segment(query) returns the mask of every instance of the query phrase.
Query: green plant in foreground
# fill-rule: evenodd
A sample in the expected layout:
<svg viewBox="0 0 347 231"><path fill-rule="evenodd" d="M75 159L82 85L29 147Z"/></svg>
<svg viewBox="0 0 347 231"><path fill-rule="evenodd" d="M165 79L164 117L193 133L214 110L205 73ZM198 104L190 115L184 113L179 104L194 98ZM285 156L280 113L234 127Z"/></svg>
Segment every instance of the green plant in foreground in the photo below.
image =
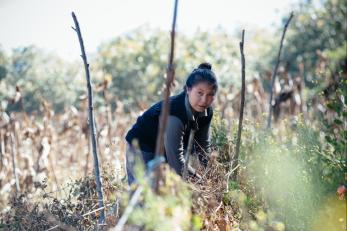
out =
<svg viewBox="0 0 347 231"><path fill-rule="evenodd" d="M142 183L145 188L142 197L137 206L136 206L129 219L130 224L141 226L146 230L156 230L161 231L177 229L184 230L189 230L191 223L191 202L191 193L187 186L189 186L180 177L169 169L167 165L165 165L164 178L158 194L154 192L146 182L142 181ZM199 224L195 217L195 225Z"/></svg>
<svg viewBox="0 0 347 231"><path fill-rule="evenodd" d="M337 86L337 88L332 97L326 104L327 108L335 114L332 118L324 118L323 122L325 133L325 138L328 143L334 147L335 158L345 162L345 160L347 149L347 88L347 80L341 76Z"/></svg>

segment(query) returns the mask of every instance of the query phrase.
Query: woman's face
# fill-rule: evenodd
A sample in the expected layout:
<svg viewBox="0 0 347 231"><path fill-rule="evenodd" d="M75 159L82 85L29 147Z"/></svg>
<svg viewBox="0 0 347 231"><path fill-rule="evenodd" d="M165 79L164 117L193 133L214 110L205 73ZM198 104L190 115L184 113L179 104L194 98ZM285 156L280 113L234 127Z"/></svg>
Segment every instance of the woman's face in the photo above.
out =
<svg viewBox="0 0 347 231"><path fill-rule="evenodd" d="M209 107L212 103L214 99L215 93L215 91L211 85L206 82L202 82L198 83L192 87L187 89L187 91L189 102L192 108L197 112L202 112Z"/></svg>

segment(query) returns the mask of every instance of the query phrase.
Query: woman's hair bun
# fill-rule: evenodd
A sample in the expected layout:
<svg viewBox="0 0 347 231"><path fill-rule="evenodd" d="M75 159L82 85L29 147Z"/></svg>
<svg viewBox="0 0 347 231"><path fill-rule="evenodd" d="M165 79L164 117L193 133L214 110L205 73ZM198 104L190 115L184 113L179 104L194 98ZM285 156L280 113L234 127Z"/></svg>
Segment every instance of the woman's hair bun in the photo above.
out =
<svg viewBox="0 0 347 231"><path fill-rule="evenodd" d="M200 69L206 69L211 70L212 69L212 65L210 63L204 62L206 63L202 63L197 67Z"/></svg>
<svg viewBox="0 0 347 231"><path fill-rule="evenodd" d="M201 82L206 82L213 87L214 92L216 92L218 88L218 86L215 74L214 73L211 69L212 69L212 65L210 63L206 62L199 64L198 68L196 68L191 72L186 81L185 90L185 91L190 89L197 84Z"/></svg>

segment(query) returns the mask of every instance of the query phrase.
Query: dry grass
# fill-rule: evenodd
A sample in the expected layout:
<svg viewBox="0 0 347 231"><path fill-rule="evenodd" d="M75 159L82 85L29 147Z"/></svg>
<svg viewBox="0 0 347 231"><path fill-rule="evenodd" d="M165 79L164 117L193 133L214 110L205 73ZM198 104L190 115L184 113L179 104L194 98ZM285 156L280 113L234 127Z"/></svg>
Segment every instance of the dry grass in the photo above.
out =
<svg viewBox="0 0 347 231"><path fill-rule="evenodd" d="M89 140L86 106L86 99L81 99L80 111L73 107L67 108L64 113L56 115L48 103L43 101L42 108L42 115L30 115L11 113L7 118L4 112L0 122L0 192L1 228L5 230L47 230L51 229L70 230L95 230L98 213L94 179L92 175L93 163ZM201 230L229 230L240 226L241 218L248 217L250 221L256 215L249 213L244 213L243 192L248 191L241 185L237 195L229 195L232 190L228 185L230 172L226 163L233 151L231 144L224 150L213 154L207 170L200 169L202 180L190 179L190 189L193 193L191 215L200 218ZM114 226L117 222L125 205L120 203L122 193L127 193L124 181L124 162L125 144L123 136L136 118L136 113L125 114L120 103L116 103L119 107L113 114L108 110L96 113L96 117L99 161L104 168L102 176L106 205L107 217L107 225L104 229ZM237 108L232 109L225 103L230 96L221 92L216 108L226 117L237 117ZM265 109L258 108L253 110L246 110L261 116ZM231 122L236 120L229 119L227 127L231 128ZM237 94L229 102L238 101ZM244 117L253 117L252 113Z"/></svg>

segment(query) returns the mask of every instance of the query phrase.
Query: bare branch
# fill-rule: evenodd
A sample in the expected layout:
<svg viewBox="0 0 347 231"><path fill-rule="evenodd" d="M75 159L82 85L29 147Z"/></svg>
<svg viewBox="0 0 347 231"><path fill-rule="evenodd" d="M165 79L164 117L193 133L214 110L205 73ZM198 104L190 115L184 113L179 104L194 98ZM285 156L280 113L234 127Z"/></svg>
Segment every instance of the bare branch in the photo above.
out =
<svg viewBox="0 0 347 231"><path fill-rule="evenodd" d="M12 146L11 149L12 161L13 173L15 181L16 194L20 193L20 188L18 176L17 167L17 150L15 142L15 126L13 123L12 128L12 130L9 135L10 136L11 146ZM13 122L14 124L14 121Z"/></svg>
<svg viewBox="0 0 347 231"><path fill-rule="evenodd" d="M122 216L119 220L116 226L112 229L109 230L114 231L121 231L126 223L129 217L129 216L133 210L139 199L141 194L144 189L143 185L140 185L133 194Z"/></svg>
<svg viewBox="0 0 347 231"><path fill-rule="evenodd" d="M159 125L157 137L156 142L156 146L155 153L156 157L164 154L164 134L166 129L167 119L169 114L170 106L169 98L170 96L170 89L173 83L174 79L174 69L173 64L174 54L175 36L175 32L177 12L178 0L175 0L174 12L173 19L171 34L171 47L170 52L167 69L166 84L166 88L164 92L164 99L162 105L161 113L159 119ZM161 174L161 170L160 166L155 170L155 174L154 185L157 190L159 186L159 181Z"/></svg>
<svg viewBox="0 0 347 231"><path fill-rule="evenodd" d="M238 166L239 150L240 150L241 136L243 117L245 98L245 66L244 47L244 36L245 30L242 31L242 36L240 44L241 62L242 66L242 70L241 72L242 76L241 99L240 113L239 118L238 133L236 147L235 155L232 162L232 169L235 169L234 173L233 171L232 179L235 180L237 179L238 171L239 170L234 167Z"/></svg>
<svg viewBox="0 0 347 231"><path fill-rule="evenodd" d="M175 34L176 20L177 14L177 10L178 0L175 0L175 3L173 19L171 35L171 44L170 53L169 57L167 70L166 85L162 107L160 118L158 133L156 143L156 149L155 151L156 155L162 155L164 150L163 141L163 136L165 132L167 122L167 118L169 113L170 106L169 103L170 89L172 85L174 78L174 71L173 62L174 56Z"/></svg>
<svg viewBox="0 0 347 231"><path fill-rule="evenodd" d="M272 128L271 127L272 109L273 90L274 82L275 84L275 79L277 74L277 70L279 65L281 52L285 35L286 32L289 24L294 15L292 11L290 15L290 16L285 25L284 28L280 43L280 47L279 50L276 64L273 72L271 86L270 90L269 109L267 128L268 129Z"/></svg>
<svg viewBox="0 0 347 231"><path fill-rule="evenodd" d="M64 223L59 221L57 218L52 215L52 214L44 212L46 213L43 213L47 216L47 220L50 222L54 223L55 225L52 227L46 230L46 231L55 230L55 229L58 230L70 231L74 231L78 230L73 227Z"/></svg>
<svg viewBox="0 0 347 231"><path fill-rule="evenodd" d="M99 208L102 208L100 212L99 223L99 224L103 224L105 221L105 215L103 197L102 185L101 180L99 168L99 164L97 150L95 122L94 118L93 109L93 96L91 83L89 71L89 66L85 52L83 41L80 29L79 24L75 15L72 11L72 16L74 21L80 45L82 55L81 56L83 60L84 65L86 74L88 94L89 116L89 123L91 131L91 136L93 152L94 162L94 170L96 181L97 192L98 194Z"/></svg>

